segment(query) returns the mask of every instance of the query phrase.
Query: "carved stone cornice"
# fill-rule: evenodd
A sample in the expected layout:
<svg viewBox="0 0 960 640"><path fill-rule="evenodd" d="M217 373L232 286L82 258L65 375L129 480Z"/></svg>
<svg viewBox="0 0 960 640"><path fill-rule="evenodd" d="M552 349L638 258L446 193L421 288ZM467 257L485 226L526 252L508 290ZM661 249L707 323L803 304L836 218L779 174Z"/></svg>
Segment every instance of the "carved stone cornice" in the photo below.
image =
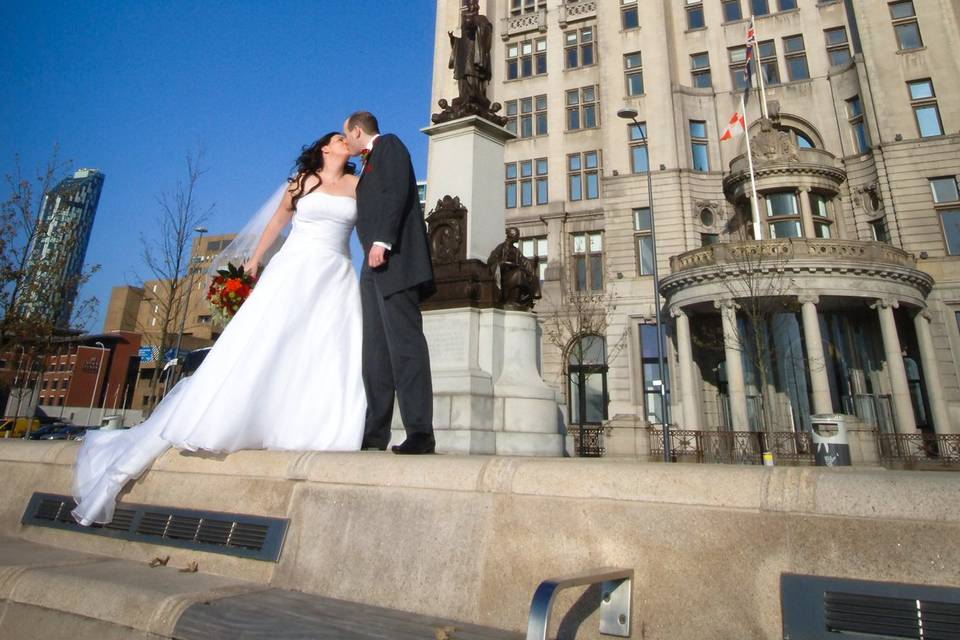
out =
<svg viewBox="0 0 960 640"><path fill-rule="evenodd" d="M930 275L918 269L912 255L883 243L871 242L799 238L709 245L671 258L671 274L661 279L660 290L670 304L688 305L708 303L719 294L728 296L742 290L744 295L757 288L758 281L768 296L794 296L811 294L873 299L882 296L893 295L913 306L920 305L933 288L934 280Z"/></svg>

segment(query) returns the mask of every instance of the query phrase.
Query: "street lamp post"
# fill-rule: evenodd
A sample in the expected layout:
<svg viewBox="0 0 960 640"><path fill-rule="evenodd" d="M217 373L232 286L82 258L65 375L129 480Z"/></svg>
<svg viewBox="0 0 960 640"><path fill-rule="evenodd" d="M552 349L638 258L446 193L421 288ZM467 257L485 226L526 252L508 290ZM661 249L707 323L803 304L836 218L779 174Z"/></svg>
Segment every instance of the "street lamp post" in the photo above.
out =
<svg viewBox="0 0 960 640"><path fill-rule="evenodd" d="M98 364L97 372L93 389L91 394L91 398L86 427L92 426L90 422L92 418L93 405L96 397L99 385L99 378L103 360L104 352L106 348L102 342L96 341L95 345L99 347L101 351L101 355Z"/></svg>
<svg viewBox="0 0 960 640"><path fill-rule="evenodd" d="M191 258L189 272L190 277L185 299L183 316L182 317L175 350L175 357L177 360L177 364L172 373L168 375L168 382L165 388L165 392L170 389L169 376L175 374L178 370L182 372L182 364L180 360L180 352L187 316L189 312L189 304L194 282L194 263L197 261ZM194 227L194 232L199 233L198 242L198 247L202 248L202 237L209 230L202 226Z"/></svg>
<svg viewBox="0 0 960 640"><path fill-rule="evenodd" d="M631 121L636 128L642 140L647 146L647 173L648 207L650 218L650 226L651 248L653 254L652 267L653 284L655 300L655 319L658 348L658 365L660 377L659 386L662 410L662 441L664 461L669 463L671 459L669 415L670 411L667 395L667 372L665 368L663 330L661 319L661 309L659 288L658 263L652 185L652 174L648 143L645 129L636 119L638 113L635 109L623 108L617 111L618 117Z"/></svg>

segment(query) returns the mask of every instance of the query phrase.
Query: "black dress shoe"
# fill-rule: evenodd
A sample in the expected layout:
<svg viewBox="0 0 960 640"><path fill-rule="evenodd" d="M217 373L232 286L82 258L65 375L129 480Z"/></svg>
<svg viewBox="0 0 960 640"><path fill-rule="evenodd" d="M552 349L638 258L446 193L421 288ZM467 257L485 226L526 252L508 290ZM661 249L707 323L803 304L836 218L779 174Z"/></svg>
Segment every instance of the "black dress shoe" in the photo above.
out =
<svg viewBox="0 0 960 640"><path fill-rule="evenodd" d="M361 450L364 451L386 451L387 447L386 443L375 442L375 441L365 439L362 441Z"/></svg>
<svg viewBox="0 0 960 640"><path fill-rule="evenodd" d="M435 437L431 434L415 434L408 437L402 444L393 446L392 450L395 454L406 455L435 454Z"/></svg>

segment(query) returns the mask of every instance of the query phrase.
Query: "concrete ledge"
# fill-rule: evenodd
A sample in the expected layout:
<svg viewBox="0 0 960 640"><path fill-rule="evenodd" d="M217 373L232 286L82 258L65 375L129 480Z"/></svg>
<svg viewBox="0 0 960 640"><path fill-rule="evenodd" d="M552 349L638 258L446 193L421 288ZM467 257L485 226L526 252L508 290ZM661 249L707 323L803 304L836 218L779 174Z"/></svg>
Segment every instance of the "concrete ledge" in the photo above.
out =
<svg viewBox="0 0 960 640"><path fill-rule="evenodd" d="M311 453L243 452L219 458L168 452L123 498L135 502L286 517L292 521L280 562L273 564L20 525L18 520L32 491L69 492L75 444L0 441L0 473L7 480L0 490L0 533L69 549L143 561L155 555L170 555L179 567L193 560L225 581L200 584L197 593L216 593L239 583L253 583L517 631L523 630L531 594L541 580L603 564L635 568L635 622L646 638L771 638L780 634L779 577L782 572L960 587L960 475L876 470L648 464L625 460L545 459L466 456L400 457L387 453ZM100 569L82 563L34 569L18 578L10 603L49 607L38 585L53 582L112 590ZM148 600L168 600L170 612L182 601L167 595L179 582L153 586ZM150 634L164 633L166 616L157 609L152 622L135 628ZM147 616L142 597L115 592L116 599ZM586 617L577 638L596 638L596 620ZM559 602L558 621L575 606L576 593ZM112 610L102 616L120 621L120 614ZM50 562L65 562L70 558L53 554Z"/></svg>

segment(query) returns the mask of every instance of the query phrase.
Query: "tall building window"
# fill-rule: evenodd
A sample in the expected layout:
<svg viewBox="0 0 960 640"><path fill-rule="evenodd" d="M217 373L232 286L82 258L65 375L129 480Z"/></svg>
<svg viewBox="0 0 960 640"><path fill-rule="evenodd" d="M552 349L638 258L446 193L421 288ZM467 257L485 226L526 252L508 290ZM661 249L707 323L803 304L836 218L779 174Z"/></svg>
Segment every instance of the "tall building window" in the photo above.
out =
<svg viewBox="0 0 960 640"><path fill-rule="evenodd" d="M540 38L533 40L506 44L506 62L507 66L506 73L507 80L514 80L547 73L547 45L546 38Z"/></svg>
<svg viewBox="0 0 960 640"><path fill-rule="evenodd" d="M687 26L689 30L705 28L705 23L702 0L685 0L687 17Z"/></svg>
<svg viewBox="0 0 960 640"><path fill-rule="evenodd" d="M646 123L642 122L637 125L632 124L628 126L631 160L631 171L634 173L649 172L648 153L646 138Z"/></svg>
<svg viewBox="0 0 960 640"><path fill-rule="evenodd" d="M600 291L603 287L603 241L601 232L572 234L575 289L579 292L590 291Z"/></svg>
<svg viewBox="0 0 960 640"><path fill-rule="evenodd" d="M865 122L861 101L858 95L846 100L848 120L850 124L855 148L858 154L866 153L870 148L870 144Z"/></svg>
<svg viewBox="0 0 960 640"><path fill-rule="evenodd" d="M960 190L955 176L932 178L930 184L934 205L939 214L942 224L947 252L951 256L960 255Z"/></svg>
<svg viewBox="0 0 960 640"><path fill-rule="evenodd" d="M505 164L505 207L509 209L516 208L518 204L518 180L517 163L513 162Z"/></svg>
<svg viewBox="0 0 960 640"><path fill-rule="evenodd" d="M546 157L533 160L526 160L514 163L506 163L506 183L505 187L506 199L506 208L526 207L548 203L548 163Z"/></svg>
<svg viewBox="0 0 960 640"><path fill-rule="evenodd" d="M576 30L565 33L565 69L571 69L594 65L596 61L595 54L595 50L594 27L586 27L579 30Z"/></svg>
<svg viewBox="0 0 960 640"><path fill-rule="evenodd" d="M639 22L637 0L621 0L621 21L623 30L635 29L639 27Z"/></svg>
<svg viewBox="0 0 960 640"><path fill-rule="evenodd" d="M720 242L720 235L716 233L704 233L700 233L701 241L701 246L709 246Z"/></svg>
<svg viewBox="0 0 960 640"><path fill-rule="evenodd" d="M521 251L524 256L533 261L541 282L543 281L548 262L548 245L546 236L540 236L521 239L520 244Z"/></svg>
<svg viewBox="0 0 960 640"><path fill-rule="evenodd" d="M885 218L883 217L869 222L872 237L874 241L886 243L890 243L890 237Z"/></svg>
<svg viewBox="0 0 960 640"><path fill-rule="evenodd" d="M904 0L888 4L898 44L900 50L918 49L923 46L914 6L913 0Z"/></svg>
<svg viewBox="0 0 960 640"><path fill-rule="evenodd" d="M526 138L547 135L547 100L546 95L537 96L507 101L505 105L507 121L506 128L520 138Z"/></svg>
<svg viewBox="0 0 960 640"><path fill-rule="evenodd" d="M750 4L751 12L753 16L761 16L769 14L769 0L749 0Z"/></svg>
<svg viewBox="0 0 960 640"><path fill-rule="evenodd" d="M600 424L608 417L607 408L607 373L605 341L601 336L591 335L582 335L570 346L568 365L568 393L570 425ZM580 454L585 454L586 447Z"/></svg>
<svg viewBox="0 0 960 640"><path fill-rule="evenodd" d="M843 65L849 62L851 58L847 34L845 27L824 30L824 32L829 61L832 66L838 66Z"/></svg>
<svg viewBox="0 0 960 640"><path fill-rule="evenodd" d="M765 84L768 86L780 84L780 77L778 67L775 44L773 40L770 40L758 43L758 57Z"/></svg>
<svg viewBox="0 0 960 640"><path fill-rule="evenodd" d="M600 151L588 151L581 153L568 154L568 198L572 201L599 199Z"/></svg>
<svg viewBox="0 0 960 640"><path fill-rule="evenodd" d="M546 8L547 0L510 0L510 13L515 16L525 13L532 13L537 11L537 10Z"/></svg>
<svg viewBox="0 0 960 640"><path fill-rule="evenodd" d="M693 170L704 172L709 171L708 149L706 123L705 121L697 121L691 120L689 123L689 128L691 144L692 164Z"/></svg>
<svg viewBox="0 0 960 640"><path fill-rule="evenodd" d="M649 424L663 424L664 420L663 401L660 385L664 384L663 376L660 367L660 355L661 349L658 343L658 332L655 324L640 324L639 329L642 374L644 389L644 404L646 415L646 419Z"/></svg>
<svg viewBox="0 0 960 640"><path fill-rule="evenodd" d="M811 192L809 195L812 212L815 234L817 238L821 238L828 239L832 237L832 223L829 213L829 200L823 195Z"/></svg>
<svg viewBox="0 0 960 640"><path fill-rule="evenodd" d="M572 131L583 129L595 128L599 126L598 117L597 88L595 85L572 90L566 91L567 115L567 130Z"/></svg>
<svg viewBox="0 0 960 640"><path fill-rule="evenodd" d="M642 59L640 51L623 55L626 81L627 96L638 96L644 94Z"/></svg>
<svg viewBox="0 0 960 640"><path fill-rule="evenodd" d="M780 11L786 11L798 8L797 7L797 0L778 0L778 7Z"/></svg>
<svg viewBox="0 0 960 640"><path fill-rule="evenodd" d="M742 18L741 0L722 0L723 17L725 22L729 22L743 19Z"/></svg>
<svg viewBox="0 0 960 640"><path fill-rule="evenodd" d="M651 216L649 207L633 209L634 234L637 270L638 275L652 275L654 263L653 241L651 231Z"/></svg>
<svg viewBox="0 0 960 640"><path fill-rule="evenodd" d="M741 91L746 88L745 67L746 69L746 48L743 46L728 48L729 66L731 79L731 83L735 90Z"/></svg>
<svg viewBox="0 0 960 640"><path fill-rule="evenodd" d="M802 35L787 36L783 40L785 60L790 81L808 80L810 76L805 51L804 39Z"/></svg>
<svg viewBox="0 0 960 640"><path fill-rule="evenodd" d="M548 170L548 162L546 158L535 159L535 166L536 176L535 180L536 188L536 204L540 205L549 203Z"/></svg>
<svg viewBox="0 0 960 640"><path fill-rule="evenodd" d="M705 88L712 87L712 83L708 51L694 54L690 55L692 83L694 87Z"/></svg>
<svg viewBox="0 0 960 640"><path fill-rule="evenodd" d="M921 137L943 136L943 129L933 85L931 79L923 79L908 82L911 103L915 116L919 133Z"/></svg>
<svg viewBox="0 0 960 640"><path fill-rule="evenodd" d="M771 238L796 238L802 236L802 232L799 208L796 193L792 191L768 193L764 198L765 202L769 228L769 234Z"/></svg>

